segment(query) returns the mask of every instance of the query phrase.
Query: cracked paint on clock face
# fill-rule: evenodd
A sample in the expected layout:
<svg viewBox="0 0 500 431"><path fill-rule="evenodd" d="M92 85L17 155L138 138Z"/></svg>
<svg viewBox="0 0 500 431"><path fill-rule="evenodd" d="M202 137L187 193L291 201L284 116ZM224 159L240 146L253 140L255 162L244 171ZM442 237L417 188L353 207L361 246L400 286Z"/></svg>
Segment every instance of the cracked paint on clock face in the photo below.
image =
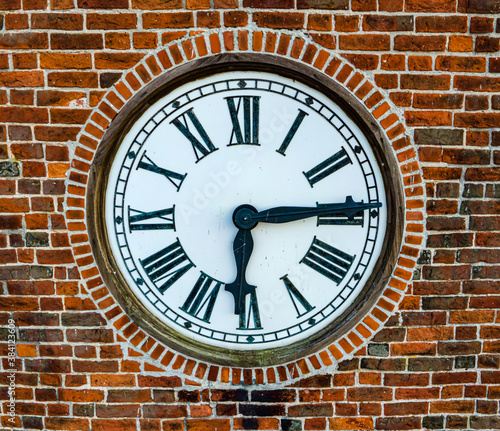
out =
<svg viewBox="0 0 500 431"><path fill-rule="evenodd" d="M354 303L370 277L381 252L387 223L386 197L380 167L365 135L337 104L321 93L300 82L271 73L235 71L213 75L185 84L166 94L140 116L124 136L112 164L107 182L105 210L106 229L115 260L131 291L144 306L168 327L200 343L232 349L255 350L286 346L307 338L330 325ZM235 315L235 299L224 287L234 281L237 273L233 245L238 229L232 221L233 212L241 205L251 205L259 211L280 206L320 207L325 204L344 203L349 196L356 202L381 204L380 208L368 208L349 218L342 214L329 214L281 224L259 223L251 232L254 245L245 275L247 282L257 287L245 296L239 313Z"/></svg>

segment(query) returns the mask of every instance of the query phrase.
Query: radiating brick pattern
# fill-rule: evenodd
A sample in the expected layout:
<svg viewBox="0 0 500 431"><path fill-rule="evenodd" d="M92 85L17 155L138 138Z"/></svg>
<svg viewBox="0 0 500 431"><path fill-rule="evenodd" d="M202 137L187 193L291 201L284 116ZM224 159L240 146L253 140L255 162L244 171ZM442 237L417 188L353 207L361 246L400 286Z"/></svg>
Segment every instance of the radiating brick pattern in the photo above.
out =
<svg viewBox="0 0 500 431"><path fill-rule="evenodd" d="M309 430L500 429L499 284L499 209L500 81L498 0L243 0L0 0L0 258L0 317L3 329L11 317L16 323L16 417L9 422L6 391L2 389L2 427L7 429L98 430L304 429ZM406 231L397 268L372 309L353 331L313 356L281 366L258 369L236 369L204 363L177 353L146 334L122 311L102 281L90 248L85 216L88 173L96 150L109 124L132 96L162 73L198 58L238 50L286 57L309 66L336 81L362 101L391 143L399 164L406 200ZM9 384L6 335L2 337L2 383Z"/></svg>
<svg viewBox="0 0 500 431"><path fill-rule="evenodd" d="M99 295L95 302L96 308L101 309L122 337L126 339L149 358L157 361L154 366L183 374L196 381L208 381L237 384L273 384L293 381L325 369L360 348L388 318L402 298L416 261L422 241L423 219L422 210L424 192L421 179L415 175L419 170L415 151L404 136L405 129L397 114L391 113L389 102L383 100L381 93L359 72L342 60L313 43L308 43L303 39L286 35L278 40L277 34L273 32L226 31L222 34L199 35L194 38L172 43L154 54L147 57L128 73L108 92L83 128L75 153L85 153L86 157L81 160L76 157L68 175L70 187L66 212L67 224L76 259L90 292L98 291ZM117 303L108 290L95 263L88 240L85 213L81 208L85 205L84 196L90 192L86 188L93 151L98 149L100 141L117 112L152 80L179 64L212 54L230 53L236 50L259 52L266 55L277 54L308 64L343 84L372 111L373 120L379 122L381 128L386 130L387 139L394 142L396 156L401 163L402 182L409 181L405 188L408 208L407 219L412 220L407 226L407 235L393 276L373 308L353 330L326 349L310 357L279 366L262 369L239 369L217 366L181 355L145 334ZM410 159L414 165L409 168Z"/></svg>

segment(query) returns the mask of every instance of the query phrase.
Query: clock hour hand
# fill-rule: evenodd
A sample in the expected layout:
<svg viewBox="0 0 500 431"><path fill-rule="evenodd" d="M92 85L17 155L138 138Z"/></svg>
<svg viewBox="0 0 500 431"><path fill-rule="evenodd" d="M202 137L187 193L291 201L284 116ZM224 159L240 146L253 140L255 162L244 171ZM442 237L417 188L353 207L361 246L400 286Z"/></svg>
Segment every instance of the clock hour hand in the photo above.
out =
<svg viewBox="0 0 500 431"><path fill-rule="evenodd" d="M248 283L245 278L246 269L253 249L253 240L250 229L243 229L239 228L234 240L233 247L237 270L237 274L235 280L231 283L225 285L225 290L229 292L234 296L235 306L235 314L240 314L244 308L246 295L255 291L256 287Z"/></svg>
<svg viewBox="0 0 500 431"><path fill-rule="evenodd" d="M248 206L242 206L240 211L236 210L233 218L237 227L241 228L252 229L258 222L271 223L286 223L316 216L325 215L342 214L351 219L361 211L372 208L378 208L383 205L379 202L367 203L359 202L355 202L351 196L347 196L345 203L338 203L322 204L315 207L277 207L258 212L253 212L249 209L242 208Z"/></svg>

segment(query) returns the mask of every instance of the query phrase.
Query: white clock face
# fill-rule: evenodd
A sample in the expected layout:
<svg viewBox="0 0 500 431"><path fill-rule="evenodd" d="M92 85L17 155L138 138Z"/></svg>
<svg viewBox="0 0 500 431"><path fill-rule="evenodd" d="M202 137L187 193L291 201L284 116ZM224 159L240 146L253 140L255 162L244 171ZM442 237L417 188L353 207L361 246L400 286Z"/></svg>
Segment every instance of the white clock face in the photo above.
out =
<svg viewBox="0 0 500 431"><path fill-rule="evenodd" d="M123 137L110 169L106 190L105 217L108 240L118 268L132 292L146 308L168 327L200 344L237 350L256 350L281 347L305 340L328 327L352 305L369 279L381 254L387 221L387 203L380 168L364 134L334 102L321 93L297 81L271 73L238 71L216 74L182 85L164 96L144 112ZM236 226L232 216L240 205L250 205L256 209L250 212L254 226Z"/></svg>

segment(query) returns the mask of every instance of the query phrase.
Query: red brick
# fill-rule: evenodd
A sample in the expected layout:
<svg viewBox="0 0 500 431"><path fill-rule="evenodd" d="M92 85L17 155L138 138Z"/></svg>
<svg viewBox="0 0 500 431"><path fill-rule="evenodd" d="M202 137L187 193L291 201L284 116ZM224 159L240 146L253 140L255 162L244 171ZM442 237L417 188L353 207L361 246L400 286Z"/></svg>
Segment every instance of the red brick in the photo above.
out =
<svg viewBox="0 0 500 431"><path fill-rule="evenodd" d="M8 87L39 87L43 86L43 73L37 71L35 72L0 72L0 85Z"/></svg>
<svg viewBox="0 0 500 431"><path fill-rule="evenodd" d="M446 46L446 36L423 36L401 35L397 35L394 40L394 49L397 51L444 51Z"/></svg>
<svg viewBox="0 0 500 431"><path fill-rule="evenodd" d="M9 14L5 16L5 28L8 30L16 30L25 29L29 28L28 15L26 14Z"/></svg>
<svg viewBox="0 0 500 431"><path fill-rule="evenodd" d="M359 31L359 16L356 15L352 16L337 15L335 18L335 30L339 32L354 32ZM328 26L322 25L318 28L308 27L308 28L321 31L327 31L331 30L331 20L330 16L326 15L312 15L309 17L309 21L311 24L311 17L322 17L322 21L328 23Z"/></svg>
<svg viewBox="0 0 500 431"><path fill-rule="evenodd" d="M429 406L427 402L406 402L404 403L389 403L384 405L384 414L387 416L410 416L426 414Z"/></svg>
<svg viewBox="0 0 500 431"><path fill-rule="evenodd" d="M406 0L405 5L405 11L410 12L455 12L456 4L456 0L434 0L431 2L424 0Z"/></svg>
<svg viewBox="0 0 500 431"><path fill-rule="evenodd" d="M48 43L48 35L44 33L29 33L31 32L16 33L8 32L10 33L0 34L0 49L46 49L49 47Z"/></svg>
<svg viewBox="0 0 500 431"><path fill-rule="evenodd" d="M254 20L259 27L264 27L276 29L296 29L303 28L305 23L305 19L304 14L300 13L284 12L254 12L253 16Z"/></svg>
<svg viewBox="0 0 500 431"><path fill-rule="evenodd" d="M390 38L388 35L380 34L375 35L369 34L371 35L339 35L339 48L344 50L367 51L371 51L390 50Z"/></svg>
<svg viewBox="0 0 500 431"><path fill-rule="evenodd" d="M341 54L345 58L358 69L363 70L373 70L377 69L378 65L379 59L377 55L363 54Z"/></svg>
<svg viewBox="0 0 500 431"><path fill-rule="evenodd" d="M103 49L103 39L101 34L64 34L53 33L51 36L51 49L70 50L82 50Z"/></svg>
<svg viewBox="0 0 500 431"><path fill-rule="evenodd" d="M86 9L99 9L120 8L128 8L128 0L108 0L104 1L100 0L77 0L77 4L79 8Z"/></svg>
<svg viewBox="0 0 500 431"><path fill-rule="evenodd" d="M50 86L59 87L65 87L98 88L98 78L96 73L92 72L52 72L48 74L48 82Z"/></svg>
<svg viewBox="0 0 500 431"><path fill-rule="evenodd" d="M476 76L456 76L454 79L454 88L455 88L461 91L477 91L496 92L500 91L500 78L495 78Z"/></svg>
<svg viewBox="0 0 500 431"><path fill-rule="evenodd" d="M438 16L420 16L416 18L416 32L425 32L436 33L440 32L453 33L463 33L467 32L467 16L442 16L436 15Z"/></svg>
<svg viewBox="0 0 500 431"><path fill-rule="evenodd" d="M469 0L467 4L467 13L496 13L500 12L500 6L496 0Z"/></svg>
<svg viewBox="0 0 500 431"><path fill-rule="evenodd" d="M486 59L483 57L469 57L447 56L438 56L436 60L436 70L442 70L460 72L486 72Z"/></svg>
<svg viewBox="0 0 500 431"><path fill-rule="evenodd" d="M87 16L87 29L107 29L111 30L122 29L135 29L136 27L137 18L135 14L128 13L110 14L102 14L89 13Z"/></svg>
<svg viewBox="0 0 500 431"><path fill-rule="evenodd" d="M49 29L72 30L83 30L83 16L78 14L45 13L33 13L31 19L31 28L36 29Z"/></svg>
<svg viewBox="0 0 500 431"><path fill-rule="evenodd" d="M469 52L473 50L473 38L470 36L450 36L449 41L449 50L452 52Z"/></svg>
<svg viewBox="0 0 500 431"><path fill-rule="evenodd" d="M455 115L455 120L454 122L455 126L460 127L489 128L493 128L499 124L500 118L500 113L460 113Z"/></svg>
<svg viewBox="0 0 500 431"><path fill-rule="evenodd" d="M360 417L350 418L337 417L329 419L329 426L331 430L340 430L344 431L349 430L370 430L374 429L373 419L369 417ZM325 429L324 427L322 428L316 428L319 429ZM308 429L314 429L312 428L305 428Z"/></svg>
<svg viewBox="0 0 500 431"><path fill-rule="evenodd" d="M21 0L1 0L0 3L0 10L14 10L21 9Z"/></svg>
<svg viewBox="0 0 500 431"><path fill-rule="evenodd" d="M388 388L360 387L358 388L349 388L347 391L347 399L350 401L364 401L362 402L371 401L388 401L392 399L392 389Z"/></svg>
<svg viewBox="0 0 500 431"><path fill-rule="evenodd" d="M353 11L376 11L377 9L377 1L375 0L353 0L351 6Z"/></svg>
<svg viewBox="0 0 500 431"><path fill-rule="evenodd" d="M406 111L405 116L406 122L408 126L448 126L452 125L452 113L445 111Z"/></svg>
<svg viewBox="0 0 500 431"><path fill-rule="evenodd" d="M365 15L363 18L363 22L362 26L363 30L368 31L375 31L379 32L384 31L413 31L413 17L407 16L378 15Z"/></svg>
<svg viewBox="0 0 500 431"><path fill-rule="evenodd" d="M493 31L493 20L492 18L480 17L471 17L470 28L470 32L473 33L492 33Z"/></svg>
<svg viewBox="0 0 500 431"><path fill-rule="evenodd" d="M229 419L188 419L186 422L187 427L186 430L191 431L210 431L215 430L226 431L230 431L231 425Z"/></svg>
<svg viewBox="0 0 500 431"><path fill-rule="evenodd" d="M395 12L404 10L403 9L403 0L380 0L378 1L379 5L379 10L382 11Z"/></svg>
<svg viewBox="0 0 500 431"><path fill-rule="evenodd" d="M144 13L143 18L143 25L145 29L152 29L175 28L186 28L194 26L194 21L192 12L178 12L176 13Z"/></svg>
<svg viewBox="0 0 500 431"><path fill-rule="evenodd" d="M134 66L141 60L144 55L137 53L95 53L95 67L98 69L118 69L120 70L132 68Z"/></svg>
<svg viewBox="0 0 500 431"><path fill-rule="evenodd" d="M474 410L474 401L436 401L431 404L430 411L432 413L472 413Z"/></svg>
<svg viewBox="0 0 500 431"><path fill-rule="evenodd" d="M297 5L298 9L319 9L340 10L344 10L348 9L348 4L349 4L347 0L337 0L331 1L326 3L320 0L298 0Z"/></svg>
<svg viewBox="0 0 500 431"><path fill-rule="evenodd" d="M182 1L178 0L132 0L132 8L137 9L157 10L160 9L178 9L182 8Z"/></svg>
<svg viewBox="0 0 500 431"><path fill-rule="evenodd" d="M53 417L49 417L45 419L46 428L50 430L81 430L83 431L90 430L90 425L88 419L75 418Z"/></svg>
<svg viewBox="0 0 500 431"><path fill-rule="evenodd" d="M430 109L458 109L462 107L463 100L463 96L459 94L450 95L446 94L418 94L418 93L414 95L413 106L417 108Z"/></svg>

